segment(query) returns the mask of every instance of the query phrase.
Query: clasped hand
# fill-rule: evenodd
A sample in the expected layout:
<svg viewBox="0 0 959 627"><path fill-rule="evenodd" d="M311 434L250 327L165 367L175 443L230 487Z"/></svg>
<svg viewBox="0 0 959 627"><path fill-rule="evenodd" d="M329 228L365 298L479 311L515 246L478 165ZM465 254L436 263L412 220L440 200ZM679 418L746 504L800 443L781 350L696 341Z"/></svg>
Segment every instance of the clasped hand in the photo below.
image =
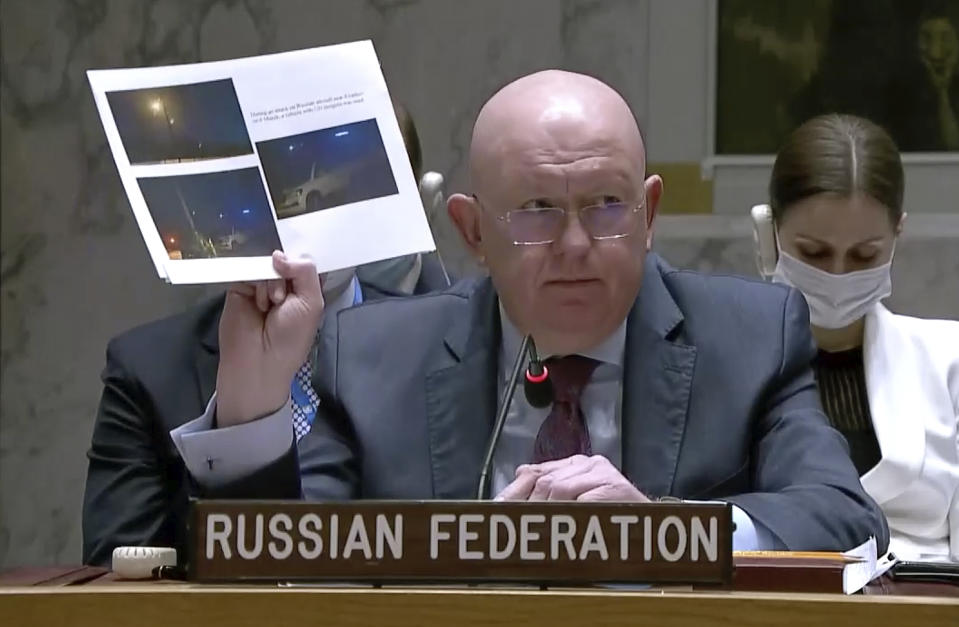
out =
<svg viewBox="0 0 959 627"><path fill-rule="evenodd" d="M525 464L517 468L514 480L497 496L496 500L552 501L561 500L627 502L648 502L648 498L622 475L618 469L605 457L598 455L589 456L575 455L568 458L536 464Z"/></svg>

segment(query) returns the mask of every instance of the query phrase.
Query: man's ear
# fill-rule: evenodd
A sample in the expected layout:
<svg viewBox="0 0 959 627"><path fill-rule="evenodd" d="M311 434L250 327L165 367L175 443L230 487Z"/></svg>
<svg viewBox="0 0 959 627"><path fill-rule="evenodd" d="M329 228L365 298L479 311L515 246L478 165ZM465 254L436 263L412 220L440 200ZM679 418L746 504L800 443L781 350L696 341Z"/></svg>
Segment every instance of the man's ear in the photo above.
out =
<svg viewBox="0 0 959 627"><path fill-rule="evenodd" d="M660 176L655 174L648 177L645 182L646 208L645 214L646 224L646 246L647 252L651 250L652 246L654 229L654 221L656 216L663 192L663 182Z"/></svg>
<svg viewBox="0 0 959 627"><path fill-rule="evenodd" d="M462 194L452 194L447 201L447 210L451 221L455 226L467 248L474 258L480 259L484 257L480 224L480 208L473 197Z"/></svg>

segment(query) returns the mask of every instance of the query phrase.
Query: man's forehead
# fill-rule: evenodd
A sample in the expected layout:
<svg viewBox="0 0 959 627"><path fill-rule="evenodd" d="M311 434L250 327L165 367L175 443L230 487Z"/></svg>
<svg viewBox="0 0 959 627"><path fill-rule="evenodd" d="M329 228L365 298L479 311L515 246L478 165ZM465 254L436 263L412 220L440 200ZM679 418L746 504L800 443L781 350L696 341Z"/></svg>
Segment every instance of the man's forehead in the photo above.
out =
<svg viewBox="0 0 959 627"><path fill-rule="evenodd" d="M578 98L566 93L561 93L557 94L547 94L543 105L538 113L540 121L544 123L556 122L571 118L575 119L584 117L587 112L582 98Z"/></svg>
<svg viewBox="0 0 959 627"><path fill-rule="evenodd" d="M525 149L505 150L501 153L502 159L498 161L500 169L510 171L522 171L531 175L576 177L630 174L643 168L642 160L636 158L623 147L614 143L596 142L577 149L570 147L562 149L555 147L546 149L532 146Z"/></svg>
<svg viewBox="0 0 959 627"><path fill-rule="evenodd" d="M642 182L645 167L643 153L623 141L621 135L598 128L586 128L578 133L552 134L547 127L503 135L473 162L474 186L483 191L490 187L502 189L505 184L515 191L521 188L528 191L550 189L554 194L558 188L589 188L596 185L636 186Z"/></svg>
<svg viewBox="0 0 959 627"><path fill-rule="evenodd" d="M493 201L495 205L516 205L536 199L561 200L590 197L609 194L628 197L638 193L642 186L643 171L641 166L633 167L626 159L614 159L607 156L591 156L570 162L558 163L534 159L501 162L495 170L487 172L474 191Z"/></svg>
<svg viewBox="0 0 959 627"><path fill-rule="evenodd" d="M515 175L515 169L540 168L569 164L575 171L583 167L604 168L610 162L624 170L644 170L644 150L637 124L627 104L616 91L592 77L569 73L549 71L523 78L509 85L493 96L480 113L474 128L470 157L474 186L480 186L484 182L501 184L506 170Z"/></svg>

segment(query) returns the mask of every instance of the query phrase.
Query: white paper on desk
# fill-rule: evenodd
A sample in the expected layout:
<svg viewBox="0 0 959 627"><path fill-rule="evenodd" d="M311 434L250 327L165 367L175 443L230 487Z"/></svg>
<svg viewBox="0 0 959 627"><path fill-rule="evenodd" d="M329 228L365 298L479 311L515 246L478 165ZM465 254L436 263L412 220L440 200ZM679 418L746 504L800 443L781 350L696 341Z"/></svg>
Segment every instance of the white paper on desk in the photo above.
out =
<svg viewBox="0 0 959 627"><path fill-rule="evenodd" d="M843 590L845 594L854 594L863 588L877 576L877 545L874 537L870 537L866 542L861 545L843 553L844 556L861 560L846 565L843 570Z"/></svg>
<svg viewBox="0 0 959 627"><path fill-rule="evenodd" d="M227 61L164 67L89 71L88 76L104 129L135 217L159 276L173 283L202 283L275 278L270 255L278 247L293 257L309 255L323 272L431 249L435 247L383 76L371 41L365 41Z"/></svg>

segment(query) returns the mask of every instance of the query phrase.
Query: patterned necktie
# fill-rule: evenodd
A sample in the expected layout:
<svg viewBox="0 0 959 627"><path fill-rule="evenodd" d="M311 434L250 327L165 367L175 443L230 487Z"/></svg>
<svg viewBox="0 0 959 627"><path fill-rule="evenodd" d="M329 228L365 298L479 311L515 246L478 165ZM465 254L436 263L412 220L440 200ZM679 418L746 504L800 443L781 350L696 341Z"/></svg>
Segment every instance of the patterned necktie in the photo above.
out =
<svg viewBox="0 0 959 627"><path fill-rule="evenodd" d="M564 458L578 454L591 455L591 445L588 431L580 405L581 393L599 362L576 354L558 359L552 358L546 361L554 391L554 400L550 413L541 425L534 444L533 462L537 463Z"/></svg>
<svg viewBox="0 0 959 627"><path fill-rule="evenodd" d="M312 385L312 365L308 359L297 372L291 384L291 400L292 418L295 435L297 442L308 433L315 418L319 404L319 399Z"/></svg>

